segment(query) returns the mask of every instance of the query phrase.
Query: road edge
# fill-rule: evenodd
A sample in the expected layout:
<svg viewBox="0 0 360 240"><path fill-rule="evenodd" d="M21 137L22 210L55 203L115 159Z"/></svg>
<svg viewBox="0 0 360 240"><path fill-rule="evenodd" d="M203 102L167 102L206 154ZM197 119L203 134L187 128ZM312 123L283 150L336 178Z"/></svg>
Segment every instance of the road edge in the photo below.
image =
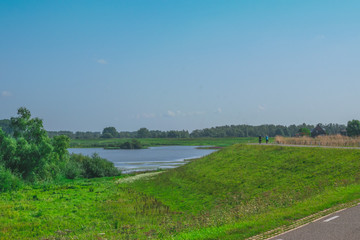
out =
<svg viewBox="0 0 360 240"><path fill-rule="evenodd" d="M328 215L345 210L346 209L353 207L360 204L360 199L359 199L346 203L342 203L314 214L308 216L298 220L289 225L284 225L274 229L265 232L246 239L247 240L266 240L277 236L294 230L302 227L312 222L315 222Z"/></svg>

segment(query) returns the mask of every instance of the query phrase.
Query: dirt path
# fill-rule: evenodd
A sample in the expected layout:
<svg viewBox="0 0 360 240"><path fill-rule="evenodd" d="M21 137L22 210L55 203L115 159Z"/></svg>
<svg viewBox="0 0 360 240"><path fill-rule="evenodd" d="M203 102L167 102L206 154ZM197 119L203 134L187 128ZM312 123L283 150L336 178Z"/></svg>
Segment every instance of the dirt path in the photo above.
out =
<svg viewBox="0 0 360 240"><path fill-rule="evenodd" d="M360 150L360 147L341 147L331 146L313 145L303 145L285 144L276 144L272 143L270 144L262 143L264 144L253 143L249 143L246 145L253 145L270 146L279 146L296 147L304 147L321 148L328 148L345 149L356 149Z"/></svg>
<svg viewBox="0 0 360 240"><path fill-rule="evenodd" d="M130 177L120 179L115 183L130 183L140 179L149 178L150 178L163 172L149 172L151 173L146 173L140 174Z"/></svg>

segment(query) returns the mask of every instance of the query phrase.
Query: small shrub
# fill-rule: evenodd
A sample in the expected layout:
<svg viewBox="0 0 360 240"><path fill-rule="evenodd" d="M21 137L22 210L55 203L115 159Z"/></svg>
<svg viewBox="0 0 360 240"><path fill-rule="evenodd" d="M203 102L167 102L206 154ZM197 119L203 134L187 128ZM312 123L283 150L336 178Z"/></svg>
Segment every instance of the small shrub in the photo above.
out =
<svg viewBox="0 0 360 240"><path fill-rule="evenodd" d="M87 156L84 156L80 154L72 154L69 160L75 162L71 164L77 164L79 165L81 169L81 173L82 177L87 178L104 177L113 176L117 176L121 174L120 170L115 167L113 163L108 161L108 160L101 158L98 154L94 153L91 157ZM70 177L74 176L75 173L71 173L69 169L68 173ZM69 164L69 168L71 166L70 162Z"/></svg>
<svg viewBox="0 0 360 240"><path fill-rule="evenodd" d="M22 184L22 182L18 177L11 173L12 172L4 167L5 166L0 165L0 192L15 190L20 188Z"/></svg>
<svg viewBox="0 0 360 240"><path fill-rule="evenodd" d="M75 179L81 177L83 174L83 170L82 166L79 162L73 161L68 161L65 167L64 172L65 177L69 179Z"/></svg>
<svg viewBox="0 0 360 240"><path fill-rule="evenodd" d="M140 141L139 141L135 139L131 140L133 141L127 141L119 145L118 147L114 146L114 147L122 149L142 149L143 147Z"/></svg>
<svg viewBox="0 0 360 240"><path fill-rule="evenodd" d="M108 161L108 160L101 158L98 154L94 153L91 157L85 158L85 161L83 161L84 177L89 178L99 177L112 176L116 176L120 174L119 169L115 168L113 163Z"/></svg>
<svg viewBox="0 0 360 240"><path fill-rule="evenodd" d="M133 150L134 149L139 149L143 148L143 147L140 141L139 141L135 139L134 138L131 142Z"/></svg>

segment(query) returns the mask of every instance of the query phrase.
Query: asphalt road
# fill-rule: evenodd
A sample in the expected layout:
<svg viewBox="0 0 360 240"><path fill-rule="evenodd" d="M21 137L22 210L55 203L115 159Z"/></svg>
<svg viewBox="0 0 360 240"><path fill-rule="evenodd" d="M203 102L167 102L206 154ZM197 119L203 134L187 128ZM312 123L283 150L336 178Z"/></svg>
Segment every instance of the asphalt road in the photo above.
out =
<svg viewBox="0 0 360 240"><path fill-rule="evenodd" d="M270 240L360 240L360 205L343 210L337 212L324 217L298 228L282 234L275 237L270 238Z"/></svg>

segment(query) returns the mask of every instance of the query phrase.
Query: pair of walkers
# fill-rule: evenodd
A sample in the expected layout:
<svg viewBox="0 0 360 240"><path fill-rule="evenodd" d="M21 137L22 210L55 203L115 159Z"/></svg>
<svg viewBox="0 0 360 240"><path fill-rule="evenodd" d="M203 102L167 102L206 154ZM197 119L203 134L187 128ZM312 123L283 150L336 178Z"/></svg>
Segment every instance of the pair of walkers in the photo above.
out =
<svg viewBox="0 0 360 240"><path fill-rule="evenodd" d="M267 145L269 141L269 137L267 136L265 137L266 143ZM259 134L259 144L261 144L262 138L261 134L260 136Z"/></svg>

